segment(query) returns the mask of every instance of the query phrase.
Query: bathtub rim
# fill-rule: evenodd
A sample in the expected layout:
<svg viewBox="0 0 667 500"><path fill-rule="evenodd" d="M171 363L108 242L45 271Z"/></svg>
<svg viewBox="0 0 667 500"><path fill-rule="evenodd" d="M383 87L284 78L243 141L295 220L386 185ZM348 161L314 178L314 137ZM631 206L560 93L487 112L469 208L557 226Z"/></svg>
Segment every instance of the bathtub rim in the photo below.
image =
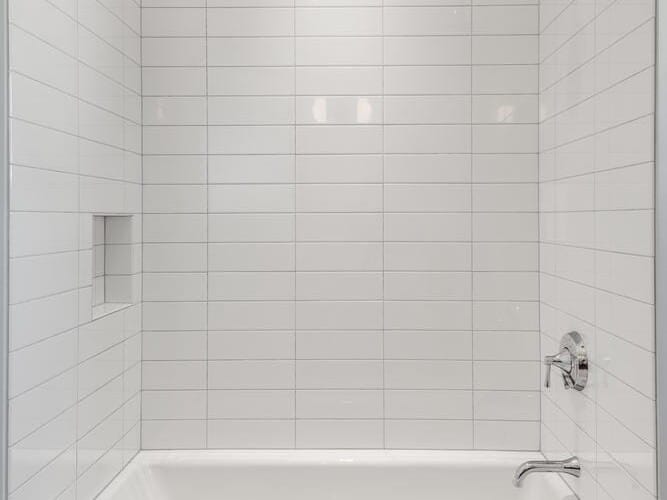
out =
<svg viewBox="0 0 667 500"><path fill-rule="evenodd" d="M508 466L512 468L527 460L537 460L546 459L541 451L455 450L333 449L220 449L185 450L141 450L105 487L100 493L96 500L113 500L115 493L129 480L152 466L169 465L176 466L180 463L187 465L225 464L272 465L287 467L304 465L316 463L323 466L370 466L441 465L450 465L459 464L473 467L477 465ZM548 480L557 482L567 491L572 494L572 498L578 498L567 482L559 474L552 474ZM507 481L512 481L509 473Z"/></svg>

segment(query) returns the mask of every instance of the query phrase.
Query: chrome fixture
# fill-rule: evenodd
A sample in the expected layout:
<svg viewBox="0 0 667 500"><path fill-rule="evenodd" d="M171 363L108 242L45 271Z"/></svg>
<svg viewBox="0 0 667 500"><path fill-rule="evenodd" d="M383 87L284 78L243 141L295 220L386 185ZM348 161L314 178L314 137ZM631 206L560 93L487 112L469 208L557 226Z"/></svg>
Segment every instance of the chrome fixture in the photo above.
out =
<svg viewBox="0 0 667 500"><path fill-rule="evenodd" d="M551 368L555 367L561 370L565 388L569 389L573 388L579 391L583 390L586 385L588 376L588 361L587 352L580 334L574 331L564 335L561 340L559 353L552 356L545 356L544 361L546 368L545 388L551 387Z"/></svg>
<svg viewBox="0 0 667 500"><path fill-rule="evenodd" d="M569 474L575 477L580 477L581 473L581 468L578 457L574 456L567 459L558 461L542 460L527 461L522 464L516 469L513 481L514 487L520 487L523 481L526 476L536 472L552 472Z"/></svg>

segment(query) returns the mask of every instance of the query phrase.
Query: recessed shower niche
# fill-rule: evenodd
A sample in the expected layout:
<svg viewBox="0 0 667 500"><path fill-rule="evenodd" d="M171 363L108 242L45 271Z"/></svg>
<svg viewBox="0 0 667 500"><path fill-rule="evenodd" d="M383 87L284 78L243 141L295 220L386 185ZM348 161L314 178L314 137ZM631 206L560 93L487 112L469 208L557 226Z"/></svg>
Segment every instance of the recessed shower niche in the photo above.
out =
<svg viewBox="0 0 667 500"><path fill-rule="evenodd" d="M132 304L140 294L140 245L132 243L132 231L133 217L122 215L93 215L92 220L92 313L93 319L118 310Z"/></svg>

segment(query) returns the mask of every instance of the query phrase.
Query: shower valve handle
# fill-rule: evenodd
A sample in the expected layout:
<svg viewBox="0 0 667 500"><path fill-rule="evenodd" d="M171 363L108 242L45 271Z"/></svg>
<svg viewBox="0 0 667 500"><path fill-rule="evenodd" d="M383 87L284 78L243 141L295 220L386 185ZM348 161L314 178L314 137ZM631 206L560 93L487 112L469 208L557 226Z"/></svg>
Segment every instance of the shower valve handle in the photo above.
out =
<svg viewBox="0 0 667 500"><path fill-rule="evenodd" d="M546 366L545 388L551 388L551 369L553 365L562 371L563 378L566 390L573 386L570 374L572 370L572 361L570 353L567 349L563 349L558 354L551 356L547 356L543 359Z"/></svg>
<svg viewBox="0 0 667 500"><path fill-rule="evenodd" d="M561 372L565 388L570 389L583 390L587 382L588 372L588 359L586 350L581 336L576 332L569 332L561 338L560 351L555 355L544 357L544 364L546 365L545 388L549 389L551 386L551 371L552 367L558 368Z"/></svg>

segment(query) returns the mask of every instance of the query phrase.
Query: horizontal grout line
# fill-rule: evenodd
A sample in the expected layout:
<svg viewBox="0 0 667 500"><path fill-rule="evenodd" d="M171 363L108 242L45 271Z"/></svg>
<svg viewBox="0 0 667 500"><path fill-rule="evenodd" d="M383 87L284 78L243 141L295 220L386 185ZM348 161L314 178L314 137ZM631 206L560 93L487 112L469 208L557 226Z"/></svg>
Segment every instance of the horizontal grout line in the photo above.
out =
<svg viewBox="0 0 667 500"><path fill-rule="evenodd" d="M115 313L120 313L131 307L137 306L143 303L135 303L114 311L98 318L92 319L83 323L77 322L69 328L38 340L11 350L10 354L21 351L51 340L58 336L80 329L88 325L105 316L108 316ZM126 341L140 333L136 332L123 340ZM39 386L46 382L46 381L32 387L34 388ZM92 286L80 287L83 288L92 288ZM65 370L59 374L62 374L68 370Z"/></svg>
<svg viewBox="0 0 667 500"><path fill-rule="evenodd" d="M239 10L247 9L254 10L318 10L322 9L327 10L348 9L350 10L374 8L378 10L385 9L397 9L395 10L422 8L430 10L454 10L457 8L477 9L487 7L535 7L538 5L537 0L533 3L513 3L509 0L501 5L494 3L485 4L481 2L471 5L470 1L457 3L449 3L442 5L423 3L425 4L398 4L394 5L384 4L379 0L374 3L357 3L346 5L310 5L306 4L300 5L280 5L276 6L266 5L253 5L249 6L240 4L223 6L142 6L142 9L151 10Z"/></svg>
<svg viewBox="0 0 667 500"><path fill-rule="evenodd" d="M120 55L133 63L138 67L141 67L141 63L133 59L121 49L102 37L87 25L80 23L78 19L72 16L51 0L45 0L51 5L76 24L77 29L83 29L104 44ZM94 1L113 16L120 20L118 16L97 0ZM128 24L121 20L121 22L127 26L136 36L137 40L140 44L141 38L138 33L134 32ZM36 37L37 35L14 23L9 23L20 28ZM67 53L52 45L63 53Z"/></svg>
<svg viewBox="0 0 667 500"><path fill-rule="evenodd" d="M201 387L203 388L177 389L143 389L143 393L150 392L158 393L175 392L208 392L212 393L219 392L264 392L268 391L277 392L327 392L338 391L383 392L430 392L434 391L439 392L461 392L474 393L478 392L523 393L538 394L541 392L537 389L512 389L446 388L435 387L427 388L422 387L416 388L390 388L386 387L370 388L341 387L335 388L273 388L269 387L265 388L222 389Z"/></svg>
<svg viewBox="0 0 667 500"><path fill-rule="evenodd" d="M277 69L284 68L290 69L299 68L317 69L338 68L348 68L353 69L358 68L399 68L432 67L440 68L451 67L490 67L537 67L537 62L505 63L486 63L472 62L470 63L446 63L396 64L380 64L376 63L370 64L312 64L296 63L276 65L264 64L258 64L236 65L232 64L222 65L211 64L201 65L151 65L147 64L141 65L142 69L199 69L203 70L218 69L226 69L235 68L239 69L258 68L268 69L273 68Z"/></svg>
<svg viewBox="0 0 667 500"><path fill-rule="evenodd" d="M114 182L119 182L131 185L140 186L146 185L140 182L142 181L137 181L97 175L93 175L89 173L74 172L66 170L58 170L47 167L31 165L22 163L12 162L9 167L18 167L35 170L43 172L54 173L92 179L99 179Z"/></svg>
<svg viewBox="0 0 667 500"><path fill-rule="evenodd" d="M77 469L77 483L83 475L104 459L104 457L115 449L117 445L123 441L129 434L141 425L141 420L139 420L126 432L116 441L103 453L91 464L84 470L79 474ZM104 491L106 487L112 481L110 481L99 491L98 495ZM124 470L124 466L123 465L114 477ZM78 466L78 456L77 458L77 468ZM122 405L121 407L118 409L122 409ZM139 444L139 449L141 446ZM123 452L126 450L122 450Z"/></svg>
<svg viewBox="0 0 667 500"><path fill-rule="evenodd" d="M92 282L91 285L80 286L78 285L73 288L68 288L59 290L43 295L32 297L19 301L13 302L9 302L9 307L17 306L21 306L35 302L57 297L63 295L67 295L92 286ZM35 344L30 344L9 352L15 352L19 351L25 347L29 347ZM57 253L51 255L57 255L73 253L78 253L78 251ZM39 343L47 339L43 339L34 343ZM56 334L59 335L67 331ZM72 329L77 328L74 325ZM33 258L32 256L25 258Z"/></svg>
<svg viewBox="0 0 667 500"><path fill-rule="evenodd" d="M496 38L524 38L533 40L538 38L538 33L505 33L501 32L475 33L464 31L449 33L435 32L419 34L415 33L394 33L384 34L376 32L356 33L335 33L331 32L317 33L264 33L250 34L232 33L226 34L222 32L213 34L167 34L161 33L142 36L142 41L170 40L174 41L187 40L198 40L202 41L221 40L293 40L297 42L315 39L319 40L350 39L356 40L419 39L465 39ZM287 49L285 53L294 53L292 49ZM298 46L296 52L299 53Z"/></svg>
<svg viewBox="0 0 667 500"><path fill-rule="evenodd" d="M200 212L185 212L145 211L143 215L151 216L162 215L207 215L211 216L226 215L304 215L329 215L333 216L338 215L387 215L391 216L396 215L433 215L480 214L522 214L537 215L538 211L530 210L520 211L522 210L510 211L505 210L493 211L488 210L482 211L475 210L471 212L461 209L462 210L412 211L404 211L384 212L380 210L374 211L355 211L335 210L325 211L319 210L307 211L303 210L275 211L222 211ZM68 213L70 212L51 211L47 212L26 210L20 211L15 210L11 213ZM628 210L618 210L618 212L631 212ZM564 213L583 213L581 212L561 212ZM595 213L600 213L600 211L591 211Z"/></svg>
<svg viewBox="0 0 667 500"><path fill-rule="evenodd" d="M295 210L273 211L246 211L233 212L145 212L141 213L132 211L119 212L120 215L169 216L202 216L207 215L213 217L231 215L256 215L261 216L272 215L276 216L287 215L330 215L334 216L347 215L431 215L437 214L446 215L474 214L487 215L539 215L537 210L514 211L502 210L475 210L471 211L461 210L415 211L333 211L307 211ZM12 210L10 214L68 214L73 215L78 214L97 213L88 211L75 212L70 210L58 211L30 210ZM652 209L637 209L635 210L620 210L614 211L606 210L590 211L595 213L632 212L652 212ZM472 241L471 240L446 240L444 241ZM582 213L580 212L562 212L566 213ZM151 243L150 240L143 243ZM211 243L216 241L205 241Z"/></svg>
<svg viewBox="0 0 667 500"><path fill-rule="evenodd" d="M71 59L75 62L90 69L99 75L122 87L126 90L133 93L136 97L141 98L142 94L134 88L127 86L125 82L119 81L86 62L56 46L32 32L27 30L23 27L14 23L9 23L10 26L21 31L34 39ZM141 66L137 64L137 69L141 72Z"/></svg>
<svg viewBox="0 0 667 500"><path fill-rule="evenodd" d="M288 393L299 392L337 392L341 391L350 392L360 392L364 393L375 392L394 392L399 393L414 392L418 393L423 392L452 392L459 393L463 392L476 393L517 393L537 395L541 394L540 389L531 390L525 389L432 389L428 388L408 389L391 389L387 388L383 389L367 388L339 389L318 388L300 389L296 389L293 387L285 389L211 389L207 392L214 393L255 392L264 392L266 391ZM149 389L142 392L153 392L157 393L174 392L206 392L206 389Z"/></svg>
<svg viewBox="0 0 667 500"><path fill-rule="evenodd" d="M560 308L555 305L540 299L541 304L545 305L561 313L578 320L592 328L603 332L608 335L628 344L649 354L655 355L655 352L648 349L636 343L629 339L594 324L587 320ZM544 332L541 333L552 339L552 337Z"/></svg>
<svg viewBox="0 0 667 500"><path fill-rule="evenodd" d="M264 157L268 156L297 157L328 157L333 158L338 157L361 156L375 157L384 155L387 156L429 156L448 155L489 156L506 156L510 155L523 156L536 156L538 153L521 151L511 152L474 152L462 150L463 151L427 151L417 152L405 151L384 153L372 152L348 152L344 153L326 152L295 152L286 153L280 152L258 153L244 152L240 153L224 152L213 152L209 153L195 152L180 153L160 152L148 152L143 157L170 157L174 158L184 157L188 158L197 157L213 156L233 158L234 157ZM286 125L281 128L293 128L293 126ZM411 125L405 125L404 127L411 127ZM381 125L376 128L382 128Z"/></svg>
<svg viewBox="0 0 667 500"><path fill-rule="evenodd" d="M603 291L609 294L637 303L653 307L654 303L645 301L640 299L598 286L599 285L588 283L545 271L541 269L540 274L559 280L577 285L595 291Z"/></svg>
<svg viewBox="0 0 667 500"><path fill-rule="evenodd" d="M37 470L31 473L29 477L21 482L17 486L12 489L7 491L12 495L17 492L30 481L49 466L69 452L77 453L76 442L71 442L66 445L60 452L47 463L42 466ZM58 493L59 495L66 491L69 487L75 485L77 481L76 476L63 490ZM8 451L11 451L11 447L10 447Z"/></svg>
<svg viewBox="0 0 667 500"><path fill-rule="evenodd" d="M383 122L361 123L354 122L342 123L291 122L285 121L286 122L244 123L218 123L214 122L195 124L180 124L176 123L170 124L143 124L144 129L149 128L155 129L176 127L188 129L197 128L214 128L219 127L223 128L234 127L244 128L249 127L314 128L325 128L329 127L340 128L344 127L367 128L380 127L387 126L391 127L408 126L419 126L423 127L430 126L440 127L444 126L469 127L494 126L492 127L513 126L539 126L538 121L530 122L475 122L468 121L446 122ZM379 152L375 154L383 154Z"/></svg>
<svg viewBox="0 0 667 500"><path fill-rule="evenodd" d="M548 215L571 214L596 214L625 213L653 213L656 209L652 207L648 207L644 208L605 208L573 210L542 210L538 213Z"/></svg>
<svg viewBox="0 0 667 500"><path fill-rule="evenodd" d="M62 416L69 411L76 408L79 402L75 401L71 405L66 408L53 416L50 420L36 427L28 433L23 436L19 439L9 444L10 449L25 440L29 438L53 422L53 421ZM75 372L78 367L72 367L69 371ZM50 381L58 377L54 377L48 381Z"/></svg>
<svg viewBox="0 0 667 500"><path fill-rule="evenodd" d="M632 385L631 385L622 378L606 368L601 364L593 363L595 367L614 379L622 385L645 398L649 401L654 404L656 403L656 395L652 396L646 393ZM607 409L602 405L601 405L609 414L611 411Z"/></svg>
<svg viewBox="0 0 667 500"><path fill-rule="evenodd" d="M30 75L14 70L10 72L17 75L19 75L24 78L56 91L61 94L76 100L79 103L83 103L114 116L128 123L141 129L142 125L140 122L136 122L129 118L93 102L85 100L79 95L67 92L60 88L37 79ZM77 113L77 130L79 127L79 113ZM78 104L77 105L77 111L79 111ZM11 116L11 118L16 118L15 116ZM127 124L123 123L123 127Z"/></svg>
<svg viewBox="0 0 667 500"><path fill-rule="evenodd" d="M434 63L424 62L416 64L405 64L385 63L355 64L346 64L342 63L330 64L265 64L243 65L224 64L186 65L142 65L141 68L146 69L184 69L228 69L232 68L243 69L283 69L287 68L291 69L300 68L309 70L339 68L345 68L353 70L361 67L368 70L396 69L415 68L430 68L434 69L443 68L475 69L479 67L514 67L536 69L538 64L533 62L527 63L474 63L470 62L456 63ZM539 88L535 91L539 92Z"/></svg>
<svg viewBox="0 0 667 500"><path fill-rule="evenodd" d="M251 211L223 212L144 212L143 215L154 216L162 215L166 216L175 215L191 215L195 216L208 215L213 217L221 215L291 215L295 214L300 215L376 215L380 214L389 215L402 215L465 214L478 214L489 215L500 214L509 215L518 214L539 215L538 210L458 210L416 211L383 211L379 210L372 210L325 211L281 210ZM637 209L635 210L619 210L625 212L652 212L652 209ZM615 212L607 210L599 210L595 213L606 212ZM77 213L75 212L63 211L57 213ZM28 211L31 213L43 213L39 211ZM467 239L462 240L451 240L454 241L471 241ZM21 211L13 211L13 213L24 213ZM128 212L129 216L134 212ZM42 212L45 213L54 213L52 212Z"/></svg>
<svg viewBox="0 0 667 500"><path fill-rule="evenodd" d="M217 157L224 158L247 157L303 157L307 158L326 157L379 157L383 156L387 157L434 156L444 157L459 156L477 156L481 157L490 156L510 156L531 157L531 159L538 159L539 153L531 153L521 152L517 153L497 152L481 152L461 151L459 152L389 152L375 153L360 152L354 153L338 153L334 152L324 153L148 153L142 156L152 158L176 157Z"/></svg>
<svg viewBox="0 0 667 500"><path fill-rule="evenodd" d="M115 145L103 142L76 134L40 123L31 121L20 117L10 116L10 120L14 120L34 126L49 130L65 135L81 140L104 146L115 150L120 151L141 157L143 153L122 148Z"/></svg>
<svg viewBox="0 0 667 500"><path fill-rule="evenodd" d="M556 47L550 52L543 56L542 52L538 54L539 63L540 65L545 64L547 60L553 57L558 53L580 34L584 32L590 26L594 26L596 23L599 16L606 8L599 13L589 18L583 25L579 26L577 31L571 33L567 33L561 44ZM540 40L547 37L553 37L554 34L547 32L550 25L541 30L540 31ZM559 16L568 10L569 6L568 5ZM559 34L563 33L556 33Z"/></svg>
<svg viewBox="0 0 667 500"><path fill-rule="evenodd" d="M347 298L315 299L296 299L296 302L293 298L277 299L256 299L252 298L234 299L225 299L181 300L177 299L173 300L168 299L156 301L144 300L141 304L147 304L182 303L207 303L212 305L216 304L233 303L289 303L287 304L300 303L376 303L380 302L389 303L399 302L404 303L469 303L473 302L480 303L539 303L539 299L510 298L506 299L437 298L410 299L394 298L395 299L378 297L369 299Z"/></svg>
<svg viewBox="0 0 667 500"><path fill-rule="evenodd" d="M596 44L594 50L594 55L582 62L565 76L567 76L580 69L598 57L603 54L622 41L649 23L654 23L656 17L654 13L638 24L634 24L634 27L629 31L619 37L616 33L617 38L601 50L599 52ZM566 46L589 27L596 24L598 19L617 2L615 0L609 2L601 11L597 13L576 32L567 37L561 44L549 54L542 58L540 53L540 65L545 64L547 60L552 58L564 50ZM541 31L540 37L545 36L545 32Z"/></svg>
<svg viewBox="0 0 667 500"><path fill-rule="evenodd" d="M477 418L472 418L453 417L449 418L440 416L428 417L389 417L388 416L357 416L335 417L298 416L294 417L246 417L242 416L234 417L221 417L217 416L184 418L146 418L141 422L167 422L190 421L218 421L269 422L318 421L431 421L454 422L464 422L468 423L477 422L505 422L528 423L539 423L539 420L529 419Z"/></svg>
<svg viewBox="0 0 667 500"><path fill-rule="evenodd" d="M65 16L76 23L77 25L88 29L85 25L79 23L77 18L71 15L65 10L52 0L44 0L47 2L60 12ZM95 3L99 5L99 6L121 22L129 28L136 34L138 35L127 22L110 9L103 3L99 0L95 0ZM142 6L140 5L140 1L136 0L130 0L136 7L138 12L141 13Z"/></svg>
<svg viewBox="0 0 667 500"><path fill-rule="evenodd" d="M183 328L176 330L152 329L143 328L142 333L186 333L199 333L207 331L217 333L234 332L238 333L249 332L255 333L272 332L287 332L296 331L297 334L317 334L334 332L339 333L353 333L357 332L368 333L373 333L383 330L379 328L370 328L344 329L318 328L298 329L290 328L286 329L256 328L251 329L245 328L239 328L231 330L225 329L193 329ZM447 332L460 333L463 331L471 331L470 327L462 329L445 329L441 328L437 329L411 328L385 328L384 332L441 333L446 334ZM508 330L473 328L474 334L506 334ZM537 333L537 329L519 329L515 328L510 331L512 333L528 333L532 334Z"/></svg>
<svg viewBox="0 0 667 500"><path fill-rule="evenodd" d="M607 87L602 88L570 105L551 114L540 118L540 125L557 119L568 112L584 104L594 100L598 97L618 87L632 79L637 77L643 73L649 71L654 71L655 65L651 64L615 82Z"/></svg>
<svg viewBox="0 0 667 500"><path fill-rule="evenodd" d="M62 416L69 411L76 409L81 401L76 400L74 403L55 415L51 419L37 427L24 436L9 445L10 449L16 446L25 440L29 438L52 423L54 421ZM134 393L136 394L131 395L116 409L104 417L98 424L101 423L116 411L120 409L125 405L133 398L137 396L140 392ZM122 376L139 363L133 365L123 372ZM78 368L74 367L67 371L75 372ZM75 440L71 443L75 446L79 439L75 438ZM62 375L63 374L53 377L52 380ZM115 379L119 377L114 377Z"/></svg>
<svg viewBox="0 0 667 500"><path fill-rule="evenodd" d="M621 42L635 33L654 20L651 18L633 29L629 32L617 39L611 44L599 52L597 52L592 56L572 69L544 88L540 89L540 94L543 94L562 82L567 78L580 70L589 64L594 62L600 56L609 51Z"/></svg>
<svg viewBox="0 0 667 500"><path fill-rule="evenodd" d="M565 142L540 151L540 155L554 152L578 142L593 138L614 130L619 129L624 126L647 118L655 116L655 112L649 112L651 113L644 114L614 125L604 129L594 131L593 133L587 134ZM543 125L543 122L538 125Z"/></svg>
<svg viewBox="0 0 667 500"><path fill-rule="evenodd" d="M614 254L630 256L636 257L655 258L653 254L648 255L615 250L611 250L603 248L591 247L581 245L577 245L559 241L546 240L542 240L538 242L541 244L549 244L549 245L586 250L598 251L602 251L609 254Z"/></svg>
<svg viewBox="0 0 667 500"><path fill-rule="evenodd" d="M540 179L538 184L543 185L557 184L563 181L582 178L589 176L596 176L600 174L608 173L639 166L650 166L655 165L655 161L643 161L625 164L607 168L597 169L576 174L568 175L557 177Z"/></svg>
<svg viewBox="0 0 667 500"><path fill-rule="evenodd" d="M384 97L406 98L417 97L461 97L465 98L476 97L497 96L502 97L513 96L533 97L538 98L540 94L536 92L486 92L482 93L476 92L408 92L386 93L332 93L328 92L312 93L299 93L294 92L285 94L275 94L271 93L263 94L233 94L229 93L219 94L212 94L190 95L186 94L180 95L176 94L167 96L161 95L151 95L147 94L142 96L145 100L160 100L180 97L204 100L206 97L216 99L232 98L249 99L289 98L291 99L303 97L303 98L318 97L336 98L353 97L371 97L380 99Z"/></svg>
<svg viewBox="0 0 667 500"><path fill-rule="evenodd" d="M387 240L383 243L412 245L425 244L449 245L464 244L497 244L501 245L518 244L539 244L537 240L456 240L452 241L430 240ZM214 246L219 245L249 244L258 245L266 244L270 245L281 244L285 245L294 244L294 240L255 241L249 240L215 241L205 241L194 240L190 241L144 241L143 246L154 245L203 245L210 244ZM358 245L382 244L383 240L357 240L353 241L345 240L311 240L307 241L296 241L297 245L339 244ZM10 260L25 259L50 256L80 251L89 251L93 247L88 248L60 250L35 254L12 255ZM655 257L636 254L596 249L608 253L650 258ZM540 243L555 244L575 248L597 250L594 248L578 247L561 243L545 242ZM171 215L181 215L179 214L167 214Z"/></svg>
<svg viewBox="0 0 667 500"><path fill-rule="evenodd" d="M537 122L472 122L468 121L446 122L383 122L361 123L356 122L342 123L331 123L297 122L286 121L284 122L248 123L213 123L170 125L172 124L148 125L144 127L153 129L168 128L179 128L190 129L194 128L239 127L247 128L256 127L287 128L324 128L329 127L333 128L352 127L360 129L380 128L384 126L397 127L415 126L454 127L509 127L524 128L528 126L535 127L541 124ZM536 151L526 152L516 151L518 152L494 152L488 154L540 154ZM368 154L383 154L383 152L368 152ZM309 154L302 152L297 152L297 154ZM263 155L272 153L259 153ZM282 153L288 155L295 153ZM352 152L344 154L356 154ZM453 154L451 153L439 153L443 154Z"/></svg>
<svg viewBox="0 0 667 500"><path fill-rule="evenodd" d="M103 417L87 432L83 435L77 438L77 445L96 430L100 428L103 424L117 412L121 411L124 412L124 408L130 400L138 394L137 392L135 395L129 397L118 407L114 409ZM139 423L140 421L136 422Z"/></svg>
<svg viewBox="0 0 667 500"><path fill-rule="evenodd" d="M375 275L382 274L382 268L378 269L341 270L337 269L307 269L287 270L283 269L271 270L225 269L213 269L209 268L208 270L194 271L167 270L161 271L143 271L144 276L155 275L195 275L218 274L280 274L284 275L295 274L330 274L334 275L347 274L356 274ZM526 274L537 275L541 272L537 269L533 270L474 270L469 268L465 269L434 270L417 269L413 270L407 269L387 269L385 266L385 272L389 274L422 274L426 275L457 274L457 275L474 273L487 274Z"/></svg>
<svg viewBox="0 0 667 500"><path fill-rule="evenodd" d="M479 245L508 245L533 246L537 245L539 241L523 241L519 240L505 241L411 241L367 241L363 240L357 241L297 241L291 240L270 242L262 241L228 241L218 242L212 241L194 242L188 241L166 242L144 242L142 246L179 245L199 245L226 246L242 244L264 245L262 244L289 246L287 245L313 246L343 243L344 244L362 246L373 246L384 243L405 245L427 245L459 247L472 244ZM377 271L375 268L366 269L362 268L340 269L336 268L329 271ZM77 250L48 253L42 255L56 255L62 253L76 252ZM325 271L328 269L321 269L303 268L307 271ZM459 269L432 269L436 271L456 271ZM392 271L411 271L411 269L396 268ZM221 268L211 270L227 271L234 270ZM16 259L31 258L31 255L26 257L12 257ZM429 271L430 269L414 269L414 271ZM277 269L277 271L290 271L291 269ZM88 247L80 251L88 251L93 247ZM517 271L531 271L523 269L517 269ZM199 272L194 269L186 272ZM604 251L606 253L614 253L616 252ZM486 269L491 272L496 269ZM247 271L254 271L250 267ZM545 243L553 245L553 243Z"/></svg>
<svg viewBox="0 0 667 500"><path fill-rule="evenodd" d="M400 243L409 244L440 243L446 244L449 243L493 243L504 244L517 243L526 243L537 244L539 240L478 240L474 241L468 240L373 240L305 240L296 242L297 245L302 244L345 244ZM208 241L203 240L181 241L178 240L174 241L145 241L143 245L159 244L157 245L180 244L208 244L212 245L223 244L294 244L293 240L252 241L254 240ZM50 255L48 254L36 254L39 255ZM578 247L582 249L587 247Z"/></svg>
<svg viewBox="0 0 667 500"><path fill-rule="evenodd" d="M418 362L420 363L443 362L483 364L492 363L540 363L540 359L483 359L472 357L466 358L399 358L389 357L367 358L309 358L305 357L289 358L221 358L213 357L193 359L168 359L144 360L144 362L159 363L204 362L237 363L290 362L328 363L331 362L365 362L370 363L391 362L395 361L400 362ZM212 335L224 334L225 332L208 331ZM265 335L277 335L277 333L268 333ZM415 335L413 331L406 335ZM530 334L537 336L537 331ZM378 331L377 335L382 335L381 331ZM447 334L437 334L447 336ZM359 335L357 333L350 335ZM289 333L289 330L284 332Z"/></svg>
<svg viewBox="0 0 667 500"><path fill-rule="evenodd" d="M560 2L567 4L561 7L561 10L554 16L552 18L548 23L541 27L540 35L544 35L546 29L553 24L553 22L560 18L561 15L577 1L575 0L565 0ZM541 19L540 22L541 25Z"/></svg>
<svg viewBox="0 0 667 500"><path fill-rule="evenodd" d="M144 388L143 392L209 392L266 391L313 392L342 391L357 391L361 390L368 391L386 392L395 391L433 391L452 392L456 391L461 392L521 392L534 394L540 392L533 389L520 390L512 389L497 389L462 387L447 388L445 387L432 387L428 388L420 387L415 388L397 387L373 387L364 389L360 389L353 387L328 387L324 388L292 387L288 388L282 387L267 387L261 388L239 389L207 388L203 387L195 389L162 389Z"/></svg>
<svg viewBox="0 0 667 500"><path fill-rule="evenodd" d="M96 0L96 3L106 10L114 17L119 21L134 35L140 40L141 38L141 6L137 4L135 0L130 0L135 4L137 12L139 15L139 32L137 32L133 26L126 20L104 4L101 0Z"/></svg>
<svg viewBox="0 0 667 500"><path fill-rule="evenodd" d="M240 181L230 182L162 182L142 183L143 187L166 187L179 188L229 186L242 186L251 188L258 186L352 186L376 187L385 186L393 187L408 186L457 186L461 187L480 186L532 186L537 188L540 183L536 181L501 180L493 181L462 181L458 180L446 181L400 181L384 182L380 180L358 181L344 181L340 180L328 181L284 181L278 182L260 181L244 182ZM25 166L49 172L61 172L54 170L38 167Z"/></svg>
<svg viewBox="0 0 667 500"><path fill-rule="evenodd" d="M312 335L331 334L350 335L376 333L382 332L383 328L306 328L308 329L290 327L288 328L240 328L230 329L226 328L196 329L190 329L184 328L172 330L158 329L143 329L141 333L162 334L174 334L172 333L195 334L209 332L215 334L235 333L240 334L246 333L267 334L277 333L275 334L295 333L301 335ZM487 330L479 328L472 329L468 327L463 329L449 328L428 329L420 328L388 328L383 330L385 331L399 333L427 333L447 335L452 334L472 333L472 335L503 335L508 333L547 334L536 328L527 330L517 329L497 329Z"/></svg>
<svg viewBox="0 0 667 500"><path fill-rule="evenodd" d="M269 451L320 451L324 450L331 451L342 451L346 452L363 450L380 451L414 451L414 446L402 446L385 447L381 444L370 448L361 448L353 445L346 447L337 447L310 445L312 446L291 444L291 445L270 448ZM447 451L475 451L479 452L488 451L494 452L505 451L534 454L540 453L533 448L504 448L500 451L498 448L478 447L471 446L448 448L444 451L443 448L430 447L424 447L417 449L420 451L434 451L438 452ZM211 446L207 447L196 448L199 450L225 450L229 451L238 449L232 446L222 447L215 447ZM142 449L142 451L161 451L170 450L173 448L154 446ZM266 449L263 447L244 448L244 451L260 451ZM293 435L289 440L294 443ZM208 422L203 419L202 422Z"/></svg>

